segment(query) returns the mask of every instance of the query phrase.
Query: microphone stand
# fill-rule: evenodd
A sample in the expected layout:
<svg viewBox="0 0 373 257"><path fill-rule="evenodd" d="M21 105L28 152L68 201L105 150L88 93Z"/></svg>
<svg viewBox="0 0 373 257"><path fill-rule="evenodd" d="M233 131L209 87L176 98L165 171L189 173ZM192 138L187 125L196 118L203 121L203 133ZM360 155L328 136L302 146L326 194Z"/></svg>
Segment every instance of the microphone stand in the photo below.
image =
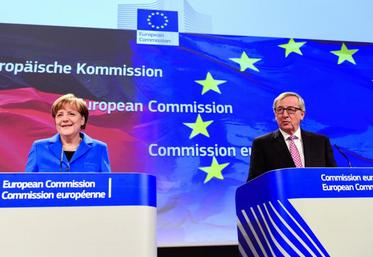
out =
<svg viewBox="0 0 373 257"><path fill-rule="evenodd" d="M351 162L349 158L344 152L338 145L334 144L334 146L337 150L346 160L348 164L348 167L352 167L352 166Z"/></svg>

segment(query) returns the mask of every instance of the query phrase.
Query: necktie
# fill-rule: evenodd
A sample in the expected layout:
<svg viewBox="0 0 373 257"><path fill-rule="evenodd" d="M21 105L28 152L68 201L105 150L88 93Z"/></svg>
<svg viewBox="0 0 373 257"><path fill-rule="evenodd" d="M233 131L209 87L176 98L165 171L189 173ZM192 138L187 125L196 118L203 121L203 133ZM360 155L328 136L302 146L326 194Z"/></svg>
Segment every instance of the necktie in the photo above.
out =
<svg viewBox="0 0 373 257"><path fill-rule="evenodd" d="M286 139L289 141L289 150L293 160L296 167L303 167L300 155L298 150L294 142L294 139L297 139L297 137L293 135L294 136L290 136Z"/></svg>

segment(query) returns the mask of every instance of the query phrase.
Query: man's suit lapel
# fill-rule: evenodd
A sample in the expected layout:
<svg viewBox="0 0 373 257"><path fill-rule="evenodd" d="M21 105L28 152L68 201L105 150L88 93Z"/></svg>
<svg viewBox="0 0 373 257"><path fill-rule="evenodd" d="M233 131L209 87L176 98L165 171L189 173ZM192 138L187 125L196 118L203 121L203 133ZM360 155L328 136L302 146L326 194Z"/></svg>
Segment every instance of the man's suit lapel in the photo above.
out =
<svg viewBox="0 0 373 257"><path fill-rule="evenodd" d="M311 144L312 144L311 140L309 136L306 131L301 130L301 134L303 146L304 157L305 163L305 167L309 167L311 162L310 156L311 150Z"/></svg>
<svg viewBox="0 0 373 257"><path fill-rule="evenodd" d="M277 131L273 132L273 145L274 149L277 154L278 155L273 157L280 160L287 166L291 166L290 167L295 166L287 146L285 141L282 135L278 129Z"/></svg>

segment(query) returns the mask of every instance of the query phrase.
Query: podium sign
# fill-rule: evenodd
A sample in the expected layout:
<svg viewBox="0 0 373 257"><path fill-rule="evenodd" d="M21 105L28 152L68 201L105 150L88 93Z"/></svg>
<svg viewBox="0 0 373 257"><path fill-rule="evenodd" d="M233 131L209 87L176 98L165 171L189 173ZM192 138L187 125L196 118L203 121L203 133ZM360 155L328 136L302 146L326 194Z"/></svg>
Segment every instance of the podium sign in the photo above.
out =
<svg viewBox="0 0 373 257"><path fill-rule="evenodd" d="M139 256L143 257L156 256L156 182L155 177L144 174L125 173L0 173L0 226L2 232L0 236L0 248L3 256L11 257L32 256L45 257L82 256L86 257L123 256Z"/></svg>
<svg viewBox="0 0 373 257"><path fill-rule="evenodd" d="M293 168L270 171L242 186L236 191L236 212L238 219L238 235L240 255L245 256L358 256L373 256L373 168L306 168L300 169Z"/></svg>

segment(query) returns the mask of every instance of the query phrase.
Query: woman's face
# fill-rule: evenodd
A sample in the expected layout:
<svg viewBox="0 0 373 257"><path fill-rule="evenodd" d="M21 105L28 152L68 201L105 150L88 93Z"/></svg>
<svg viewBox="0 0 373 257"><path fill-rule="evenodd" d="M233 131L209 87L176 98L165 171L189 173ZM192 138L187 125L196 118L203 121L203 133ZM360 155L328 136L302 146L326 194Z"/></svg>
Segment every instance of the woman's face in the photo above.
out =
<svg viewBox="0 0 373 257"><path fill-rule="evenodd" d="M85 121L83 116L79 113L74 105L69 104L65 104L61 109L57 111L55 118L55 122L56 128L58 132L61 136L70 137L80 136L79 135L80 130L81 132L81 127L84 123Z"/></svg>

